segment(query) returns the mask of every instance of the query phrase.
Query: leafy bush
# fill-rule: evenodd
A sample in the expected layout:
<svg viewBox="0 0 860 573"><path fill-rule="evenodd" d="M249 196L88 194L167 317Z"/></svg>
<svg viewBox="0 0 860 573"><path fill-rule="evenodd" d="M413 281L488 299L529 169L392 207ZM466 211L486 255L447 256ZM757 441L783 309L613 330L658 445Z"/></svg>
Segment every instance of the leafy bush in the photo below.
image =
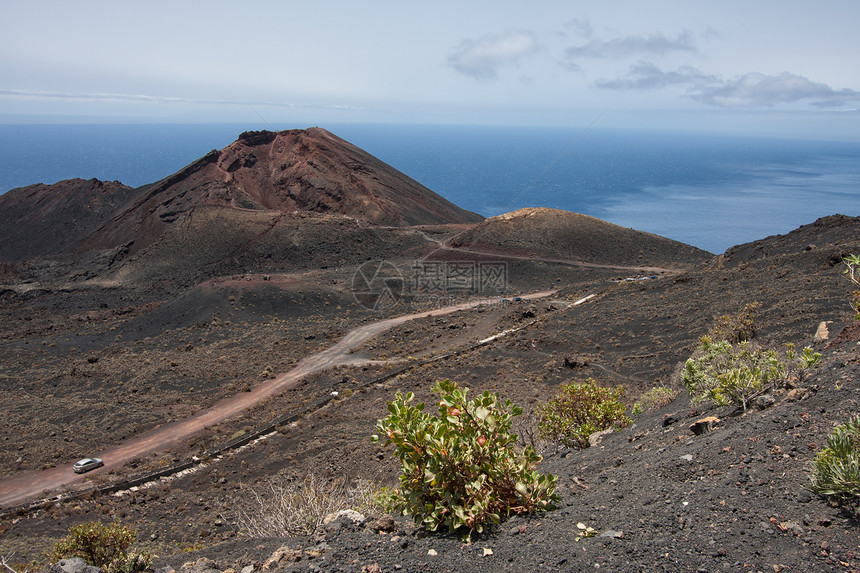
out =
<svg viewBox="0 0 860 573"><path fill-rule="evenodd" d="M821 495L831 497L844 506L853 510L855 515L860 516L860 415L846 423L837 427L827 440L827 446L818 453L815 459L811 474L811 489Z"/></svg>
<svg viewBox="0 0 860 573"><path fill-rule="evenodd" d="M555 476L538 474L536 468L542 458L529 446L518 452L516 448L517 435L511 433L512 418L521 414L521 409L507 400L502 404L496 395L486 392L471 401L467 399L468 388L461 388L454 382L447 380L436 383L433 389L440 397L437 416L425 413L423 402L412 406L413 394L397 394L394 401L388 403L389 415L377 423L377 429L386 440L385 445L394 444L395 452L401 463L400 488L393 496L398 508L432 531L445 526L452 532L462 527L481 532L511 515L553 509L558 497L555 493ZM372 436L376 443L380 436Z"/></svg>
<svg viewBox="0 0 860 573"><path fill-rule="evenodd" d="M652 388L643 394L638 401L634 403L632 410L633 415L638 415L644 412L649 411L656 410L672 402L678 394L678 391L665 387L660 386Z"/></svg>
<svg viewBox="0 0 860 573"><path fill-rule="evenodd" d="M633 421L625 415L626 407L620 400L624 389L620 387L613 389L601 387L593 378L581 383L575 382L561 386L558 395L539 408L538 412L540 419L539 428L541 435L567 447L584 448L589 446L589 435L605 429L626 427Z"/></svg>
<svg viewBox="0 0 860 573"><path fill-rule="evenodd" d="M261 487L245 487L233 504L240 528L253 537L279 537L299 535L312 535L320 530L327 515L352 508L367 517L377 517L391 510L385 506L388 490L376 488L372 482L363 479L349 485L342 479L324 481L310 474L302 480L290 480L283 476L276 477Z"/></svg>
<svg viewBox="0 0 860 573"><path fill-rule="evenodd" d="M152 559L148 553L128 553L128 549L136 537L134 530L117 522L106 525L100 522L92 522L71 527L69 535L57 542L50 557L53 562L70 557L79 557L87 563L110 573L136 573L144 571L150 567Z"/></svg>
<svg viewBox="0 0 860 573"><path fill-rule="evenodd" d="M801 355L796 352L793 345L789 345L784 357L770 349L763 349L748 341L732 344L725 340L715 342L704 335L695 354L686 361L681 376L693 403L708 401L721 405L736 403L746 412L752 400L762 393L785 386L792 380L801 381L808 370L818 362L820 355L807 346Z"/></svg>

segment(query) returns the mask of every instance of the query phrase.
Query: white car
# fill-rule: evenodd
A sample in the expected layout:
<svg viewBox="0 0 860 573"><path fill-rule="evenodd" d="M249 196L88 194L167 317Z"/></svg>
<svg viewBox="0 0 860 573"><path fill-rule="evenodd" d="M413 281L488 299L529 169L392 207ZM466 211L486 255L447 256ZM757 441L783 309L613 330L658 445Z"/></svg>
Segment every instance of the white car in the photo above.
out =
<svg viewBox="0 0 860 573"><path fill-rule="evenodd" d="M85 458L76 462L73 466L73 471L76 473L84 473L97 468L103 466L103 460L99 458Z"/></svg>

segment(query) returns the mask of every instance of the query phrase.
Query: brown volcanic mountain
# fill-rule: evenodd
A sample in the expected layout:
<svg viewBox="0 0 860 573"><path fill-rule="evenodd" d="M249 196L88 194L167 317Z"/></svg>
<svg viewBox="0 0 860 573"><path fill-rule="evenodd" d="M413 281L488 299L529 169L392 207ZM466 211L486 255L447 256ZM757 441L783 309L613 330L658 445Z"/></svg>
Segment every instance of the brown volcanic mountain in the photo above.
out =
<svg viewBox="0 0 860 573"><path fill-rule="evenodd" d="M711 259L713 255L695 247L656 235L619 226L587 215L547 208L527 208L490 218L451 239L450 246L478 251L518 253L524 256L535 256L609 265L648 265L673 266L700 263Z"/></svg>
<svg viewBox="0 0 860 573"><path fill-rule="evenodd" d="M121 208L138 195L137 191L116 181L108 182L96 180L71 179L51 185L37 184L12 190L0 196L0 260L7 262L17 262L39 256L54 257L73 253L86 238L98 229Z"/></svg>
<svg viewBox="0 0 860 573"><path fill-rule="evenodd" d="M146 188L140 197L104 226L87 244L92 248L108 248L131 243L132 254L151 244L187 212L200 205L211 205L241 210L292 212L301 211L342 215L376 225L392 226L476 222L484 219L479 215L462 209L364 151L321 128L311 128L306 130L248 132L241 134L237 141L220 151L213 151L171 176Z"/></svg>

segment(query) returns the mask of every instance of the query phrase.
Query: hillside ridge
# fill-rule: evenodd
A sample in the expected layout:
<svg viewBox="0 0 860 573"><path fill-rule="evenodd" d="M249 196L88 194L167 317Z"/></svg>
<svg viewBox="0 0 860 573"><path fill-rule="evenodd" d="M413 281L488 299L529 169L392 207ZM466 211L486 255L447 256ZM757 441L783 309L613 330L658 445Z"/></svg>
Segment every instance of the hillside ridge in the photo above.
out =
<svg viewBox="0 0 860 573"><path fill-rule="evenodd" d="M708 252L686 244L653 234L623 227L588 215L549 208L540 207L522 209L488 218L469 229L455 236L451 241L452 246L464 248L499 250L510 250L529 255L567 259L575 259L588 263L625 265L686 266L704 263L712 259L714 255Z"/></svg>

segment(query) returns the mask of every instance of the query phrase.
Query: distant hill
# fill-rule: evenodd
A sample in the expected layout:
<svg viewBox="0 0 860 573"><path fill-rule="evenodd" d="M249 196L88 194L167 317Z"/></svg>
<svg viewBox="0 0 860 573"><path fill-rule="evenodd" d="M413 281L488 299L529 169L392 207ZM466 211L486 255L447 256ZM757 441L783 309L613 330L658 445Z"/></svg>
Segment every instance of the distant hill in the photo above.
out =
<svg viewBox="0 0 860 573"><path fill-rule="evenodd" d="M138 196L139 192L116 181L108 182L96 180L71 179L51 185L37 184L12 190L0 196L0 261L16 262L35 257L53 257L73 254L85 240L130 201Z"/></svg>
<svg viewBox="0 0 860 573"><path fill-rule="evenodd" d="M714 255L695 247L656 235L623 227L586 215L548 208L527 208L489 218L470 229L456 236L451 242L451 247L470 248L478 250L516 253L526 256L537 256L580 261L589 263L623 265L654 265L665 266L695 264L710 260Z"/></svg>

